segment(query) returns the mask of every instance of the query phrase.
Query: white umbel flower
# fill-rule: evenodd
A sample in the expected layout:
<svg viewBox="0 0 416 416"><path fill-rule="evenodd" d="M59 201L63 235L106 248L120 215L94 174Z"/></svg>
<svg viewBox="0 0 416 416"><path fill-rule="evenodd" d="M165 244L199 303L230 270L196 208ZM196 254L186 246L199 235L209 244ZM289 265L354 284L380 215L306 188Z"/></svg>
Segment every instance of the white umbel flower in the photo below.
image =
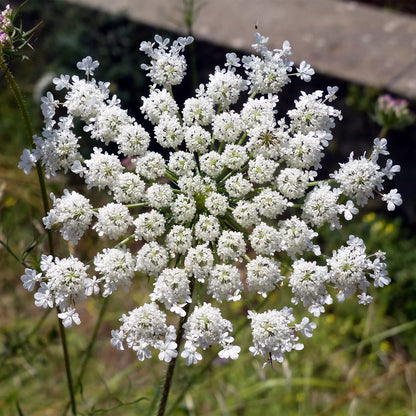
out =
<svg viewBox="0 0 416 416"><path fill-rule="evenodd" d="M172 42L157 35L152 42L142 42L139 49L149 57L149 63L142 65L152 83L140 109L146 123L152 125L150 133L123 109L117 95L110 96L110 84L91 78L99 63L87 56L78 65L86 77L63 75L53 80L58 94L46 93L40 102L44 125L41 136L33 137L33 150L25 149L18 167L28 173L35 164L43 168L47 177L71 171L83 179L88 192L99 194L101 208L93 208L89 199L76 192L65 191L61 198L52 197L53 207L43 220L47 229L58 228L64 239L77 243L91 226L108 245L108 239L118 242L96 254L93 260L95 277L84 263L73 257L62 259L46 256L26 269L21 279L25 289L35 292L35 305L45 308L59 307L58 315L64 326L79 325L78 302L92 295L107 297L119 288L128 289L135 275L154 287L148 303L122 316L120 329L112 331L112 345L121 350L127 347L135 351L139 360L150 358L155 350L159 359L170 363L178 356L179 340L184 340L182 356L187 366L202 360L202 351L218 344L220 359L237 359L241 348L233 343L231 322L223 318L219 309L206 302L208 297L218 304L239 300L247 291L250 298L266 297L286 285L291 292L298 316L288 307L261 313L249 312L253 336L252 354L264 356L268 362L282 361L285 353L303 347L298 340L300 334L309 338L316 326L302 311L318 317L333 299L341 301L356 293L360 305L371 303L370 286L381 288L390 283L384 253L367 254L364 242L353 236L330 256L322 255L318 244L320 227L341 228L341 215L350 221L371 196L379 194L390 211L403 203L398 190L384 191L384 180L393 178L400 168L389 159L383 168L378 160L388 155L386 138L375 138L372 150L357 160L353 156L328 178L319 172L336 120L341 118L340 111L328 104L335 98L337 87L329 87L327 91L301 92L292 109L284 114L278 104L280 91L294 76L308 82L314 71L304 60L297 69L290 59L291 47L287 40L280 49L267 49L268 38L256 33L253 47L257 55L239 57L234 53L226 54L224 68L217 67L206 84L200 84L192 96L179 105L174 98L175 86L183 80L187 67L183 49L193 41L192 37L180 37ZM97 145L88 156L83 136L94 140ZM183 327L176 329L168 323L177 320ZM224 307L230 313L236 308Z"/></svg>
<svg viewBox="0 0 416 416"><path fill-rule="evenodd" d="M142 177L148 180L154 180L161 177L165 175L166 169L166 165L163 156L158 153L149 151L143 156L135 160L136 168L136 172Z"/></svg>
<svg viewBox="0 0 416 416"><path fill-rule="evenodd" d="M300 259L294 262L292 266L293 270L289 277L289 281L288 286L291 287L294 296L291 301L295 304L302 302L304 307L308 307L309 312L313 313L315 317L318 316L325 311L323 304L332 304L332 299L328 293L326 286L330 280L330 276L327 267L317 265L316 262L311 262Z"/></svg>
<svg viewBox="0 0 416 416"><path fill-rule="evenodd" d="M254 205L260 214L266 218L275 219L285 211L289 207L293 205L293 204L283 197L280 193L269 188L266 188L253 198Z"/></svg>
<svg viewBox="0 0 416 416"><path fill-rule="evenodd" d="M93 227L97 232L100 237L104 235L111 239L117 239L126 233L128 228L132 224L133 220L128 209L125 205L113 203L109 203L103 207L99 208L97 214L97 223Z"/></svg>
<svg viewBox="0 0 416 416"><path fill-rule="evenodd" d="M220 174L224 168L223 159L220 154L214 151L213 151L201 155L200 160L200 166L202 171L209 176L214 178Z"/></svg>
<svg viewBox="0 0 416 416"><path fill-rule="evenodd" d="M192 274L195 278L201 282L204 282L205 278L209 275L214 263L214 258L213 254L211 250L206 244L202 244L195 247L190 248L184 262L185 268L188 272Z"/></svg>
<svg viewBox="0 0 416 416"><path fill-rule="evenodd" d="M177 151L171 153L168 163L169 170L179 177L184 176L192 176L196 165L195 160L192 154L188 152L181 151Z"/></svg>
<svg viewBox="0 0 416 416"><path fill-rule="evenodd" d="M159 244L155 241L151 241L151 242L144 244L137 254L136 263L136 270L145 274L156 276L167 266L169 259L168 250L167 252L166 248Z"/></svg>
<svg viewBox="0 0 416 416"><path fill-rule="evenodd" d="M243 131L243 124L241 120L240 115L232 110L231 111L219 113L214 117L212 125L213 127L213 134L216 140L227 143L234 143L238 141Z"/></svg>
<svg viewBox="0 0 416 416"><path fill-rule="evenodd" d="M183 308L187 303L191 303L192 300L190 296L190 282L186 270L179 268L165 268L155 282L153 292L150 296L151 300L163 303L167 309L183 317L187 314Z"/></svg>
<svg viewBox="0 0 416 416"><path fill-rule="evenodd" d="M249 227L257 224L260 222L259 213L256 204L249 201L244 200L240 200L234 208L233 211L233 216L237 222L239 224L243 227Z"/></svg>
<svg viewBox="0 0 416 416"><path fill-rule="evenodd" d="M279 236L278 232L274 227L270 226L263 222L255 227L249 237L250 242L253 249L256 253L264 255L272 255L278 250L279 240Z"/></svg>
<svg viewBox="0 0 416 416"><path fill-rule="evenodd" d="M316 187L310 192L306 196L303 208L302 218L310 224L314 226L319 227L325 223L329 223L332 229L341 227L339 220L338 215L342 210L341 206L337 204L341 191L338 189L333 189L327 184L323 184L320 186Z"/></svg>
<svg viewBox="0 0 416 416"><path fill-rule="evenodd" d="M72 241L75 245L84 234L84 233L89 227L93 217L93 208L88 199L75 191L71 192L69 192L66 188L62 197L57 199L52 193L51 196L53 203L53 207L49 212L47 216L42 219L46 229L50 229L55 226L59 226L62 237L66 240Z"/></svg>
<svg viewBox="0 0 416 416"><path fill-rule="evenodd" d="M145 183L140 177L140 176L132 172L126 172L119 175L116 180L111 186L115 201L119 203L132 204L139 203L142 199L144 195L145 187Z"/></svg>
<svg viewBox="0 0 416 416"><path fill-rule="evenodd" d="M209 193L205 200L205 206L209 212L213 215L218 216L224 215L229 207L228 202L228 198L224 195L214 192L210 192L212 193Z"/></svg>
<svg viewBox="0 0 416 416"><path fill-rule="evenodd" d="M118 153L128 157L143 156L146 152L148 148L150 141L150 136L144 128L136 123L129 124L120 126L120 135L114 137L114 140L120 148Z"/></svg>
<svg viewBox="0 0 416 416"><path fill-rule="evenodd" d="M92 153L90 159L85 161L86 169L83 170L84 177L88 188L89 189L93 187L98 187L98 189L102 189L106 187L111 187L118 177L123 171L124 169L117 156L108 154L107 152L102 153L102 149L94 148L94 153Z"/></svg>
<svg viewBox="0 0 416 416"><path fill-rule="evenodd" d="M383 189L383 173L378 165L374 162L365 158L364 156L359 159L354 159L352 152L348 161L349 162L340 165L340 169L331 176L340 184L340 188L343 193L348 196L355 199L358 205L363 206L367 203L368 199L373 196L374 192L377 190L379 191Z"/></svg>
<svg viewBox="0 0 416 416"><path fill-rule="evenodd" d="M177 254L184 254L187 250L191 248L193 240L192 234L192 230L181 225L174 225L167 235L165 243L167 248L169 249L173 257Z"/></svg>
<svg viewBox="0 0 416 416"><path fill-rule="evenodd" d="M87 289L90 279L87 273L88 266L84 265L80 260L71 256L67 258L55 258L52 262L48 262L46 267L41 266L47 282L42 282L40 287L34 296L36 306L49 307L58 306L63 313L65 312L68 307L86 298ZM61 319L65 319L69 327L72 321L68 319L68 315L64 314Z"/></svg>
<svg viewBox="0 0 416 416"><path fill-rule="evenodd" d="M224 264L216 264L212 270L208 278L208 284L207 293L212 295L212 297L221 303L224 297L226 301L236 301L242 298L240 293L243 289L243 285L240 278L240 272L238 268L232 265Z"/></svg>
<svg viewBox="0 0 416 416"><path fill-rule="evenodd" d="M172 202L171 207L172 213L176 223L187 223L193 220L196 211L196 204L194 199L181 194Z"/></svg>
<svg viewBox="0 0 416 416"><path fill-rule="evenodd" d="M230 197L237 198L242 198L253 189L252 183L243 177L242 173L237 173L226 180L225 184L225 188Z"/></svg>
<svg viewBox="0 0 416 416"><path fill-rule="evenodd" d="M244 240L244 236L242 232L224 230L218 240L218 249L217 249L219 257L224 261L230 261L241 260L241 256L245 253L246 249L246 245Z"/></svg>
<svg viewBox="0 0 416 416"><path fill-rule="evenodd" d="M149 97L142 97L143 104L140 109L144 115L146 119L149 119L152 124L158 123L162 115L168 115L172 116L178 113L179 107L174 99L166 89L162 89L160 90L156 89L150 91Z"/></svg>
<svg viewBox="0 0 416 416"><path fill-rule="evenodd" d="M136 260L130 252L129 250L122 248L113 248L111 249L104 249L102 253L98 253L94 258L95 270L102 276L99 281L103 284L103 289L102 293L105 298L110 295L120 286L127 291L131 285L131 281L135 274Z"/></svg>
<svg viewBox="0 0 416 416"><path fill-rule="evenodd" d="M127 347L133 349L137 354L139 360L142 361L146 358L150 358L152 354L149 347L166 350L164 340L171 340L171 335L174 329L166 324L166 314L158 308L157 304L151 303L137 308L129 312L128 315L124 314L120 320L123 323L118 331L112 331L112 344L119 349L123 349L124 341L127 345ZM172 347L176 349L176 345Z"/></svg>
<svg viewBox="0 0 416 416"><path fill-rule="evenodd" d="M146 192L146 198L148 202L150 207L158 209L169 206L174 198L173 189L167 184L161 184L155 183L148 188Z"/></svg>
<svg viewBox="0 0 416 416"><path fill-rule="evenodd" d="M263 155L259 155L254 159L249 160L249 166L248 175L251 182L258 184L263 184L269 182L271 182L274 176L274 173L279 164L275 161L271 159L266 159Z"/></svg>
<svg viewBox="0 0 416 416"><path fill-rule="evenodd" d="M135 230L135 239L139 240L143 239L147 241L151 241L164 234L165 230L165 219L163 215L155 210L149 211L151 212L141 214L134 220Z"/></svg>
<svg viewBox="0 0 416 416"><path fill-rule="evenodd" d="M210 124L215 113L213 103L212 101L205 97L200 97L198 98L190 98L185 101L183 111L183 119L185 124L189 126L196 124L201 126L205 126Z"/></svg>
<svg viewBox="0 0 416 416"><path fill-rule="evenodd" d="M284 278L280 273L279 263L273 259L259 255L247 264L247 273L246 282L248 290L255 291L265 297L266 297L267 293L273 290Z"/></svg>
<svg viewBox="0 0 416 416"><path fill-rule="evenodd" d="M310 175L307 171L303 171L297 168L287 168L282 170L276 179L276 187L283 195L289 199L297 199L303 197L305 193L310 179Z"/></svg>
<svg viewBox="0 0 416 416"><path fill-rule="evenodd" d="M186 365L194 364L203 357L196 351L199 346L204 350L217 343L227 350L232 349L232 344L233 338L228 335L233 330L231 322L223 318L219 309L214 307L210 303L205 303L201 306L196 306L184 326L185 331L184 336L186 340L184 349L181 355L186 361ZM227 354L230 358L234 359L238 356L239 348L233 350L234 353Z"/></svg>
<svg viewBox="0 0 416 416"><path fill-rule="evenodd" d="M169 148L176 148L182 143L184 136L182 127L177 116L165 114L160 117L158 124L154 127L154 135L156 140L162 147Z"/></svg>
<svg viewBox="0 0 416 416"><path fill-rule="evenodd" d="M301 255L306 251L311 251L316 255L320 255L320 246L312 244L312 239L318 235L318 233L314 231L302 220L295 216L279 222L279 227L277 231L277 239L279 242L277 247L278 251L285 251L293 259L295 259L297 254Z"/></svg>
<svg viewBox="0 0 416 416"><path fill-rule="evenodd" d="M220 224L216 217L211 215L209 216L204 215L200 215L198 221L195 225L194 234L197 240L201 240L205 242L216 240L220 234Z"/></svg>
<svg viewBox="0 0 416 416"><path fill-rule="evenodd" d="M291 308L284 307L282 310L269 310L263 313L248 312L248 317L251 321L252 334L253 338L253 345L249 349L252 355L260 355L279 362L283 362L284 354L293 350L299 350L303 349L303 344L298 343L299 338L296 334L294 326L292 323L295 319Z"/></svg>

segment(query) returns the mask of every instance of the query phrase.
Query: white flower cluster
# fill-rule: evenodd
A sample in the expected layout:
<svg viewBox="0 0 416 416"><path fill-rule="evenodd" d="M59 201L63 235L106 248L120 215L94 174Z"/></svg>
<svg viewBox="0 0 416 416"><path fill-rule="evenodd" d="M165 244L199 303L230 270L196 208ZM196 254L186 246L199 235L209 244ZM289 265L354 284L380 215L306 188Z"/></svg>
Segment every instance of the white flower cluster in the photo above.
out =
<svg viewBox="0 0 416 416"><path fill-rule="evenodd" d="M112 344L119 349L133 348L141 361L151 356L151 349L158 349L160 360L169 361L178 356L177 334L163 308L182 323L184 346L181 355L189 366L203 358L200 352L216 344L221 346L219 357L236 359L241 349L233 343L232 323L221 316L221 302L237 302L244 296L266 296L286 284L293 293L292 304L303 304L306 312L318 317L335 298L341 301L356 293L361 304L371 303L368 286L381 287L389 283L383 253L367 254L364 242L353 236L329 257L321 256L321 248L316 242L320 227L340 228L343 220L351 220L375 193L381 194L391 210L402 201L396 189L382 195L385 178L390 179L401 169L389 159L383 168L378 164L379 156L388 154L385 139L376 139L371 154L357 159L353 156L327 179L316 181L325 148L332 137L331 130L342 114L329 104L335 98L336 86L309 94L302 92L293 109L280 119L276 119L278 94L294 75L308 82L315 71L304 61L292 74L291 49L287 40L281 49L268 50L266 38L256 33L255 54L238 59L235 53L227 54L224 68L217 67L206 84L201 84L193 97L186 100L181 111L173 96L172 87L182 81L186 71L186 62L182 53L193 38L179 38L168 48L169 40L156 35L155 42L142 42L140 49L152 59L150 65L143 65L153 84L141 107L143 117L155 126L151 135L121 108L119 99L110 95L109 85L91 78L99 64L87 56L77 67L86 73L85 79L67 75L54 79L56 90L66 92L59 103L49 91L42 101L45 126L41 137L36 137L34 151L25 150L19 165L27 174L36 162L40 162L49 176L70 170L84 180L88 189L106 190L109 201L98 208L93 208L89 199L74 191L65 190L61 198L52 197L53 207L43 220L45 227L59 229L63 238L76 244L90 227L108 244L93 260L96 276L90 276L85 265L76 258L42 258L39 270L27 268L22 279L25 289L36 290L35 301L38 306L48 307L59 306L65 327L81 321L75 308L78 301L93 294L109 295L119 287L128 289L137 271L148 275L153 285L150 302L122 316L120 329L112 331ZM252 354L281 362L286 352L303 348L298 335L311 336L316 325L305 316L296 319L290 307L281 310L249 311L253 338ZM97 144L89 155L80 155L80 138L74 131L74 121ZM171 153L160 154L149 149L151 136ZM99 142L118 146L118 154L111 154L99 147ZM134 162L130 169L120 161L123 156ZM244 102L243 94L246 90L250 95Z"/></svg>

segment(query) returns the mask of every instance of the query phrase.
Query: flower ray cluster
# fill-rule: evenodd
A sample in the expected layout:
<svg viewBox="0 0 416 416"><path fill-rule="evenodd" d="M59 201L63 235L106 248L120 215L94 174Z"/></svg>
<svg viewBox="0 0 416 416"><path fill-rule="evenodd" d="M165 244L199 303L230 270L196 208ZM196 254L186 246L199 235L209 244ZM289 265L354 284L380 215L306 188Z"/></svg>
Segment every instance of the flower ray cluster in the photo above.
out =
<svg viewBox="0 0 416 416"><path fill-rule="evenodd" d="M316 181L325 149L332 138L331 130L342 114L329 104L335 99L336 87L328 87L327 92L301 93L292 110L277 120L278 94L294 75L308 82L315 71L304 61L294 73L290 44L286 40L281 49L268 50L266 38L256 33L254 48L258 55L245 56L240 60L234 53L227 54L224 68L217 67L206 84L201 84L193 97L186 100L181 111L173 96L172 87L182 82L187 68L182 50L193 41L191 37L176 39L169 48L169 40L156 35L155 42L143 42L139 48L152 59L150 64L142 66L153 84L147 97L142 97L141 111L154 127L150 134L121 107L120 100L110 94L109 83L96 81L93 76L99 64L89 56L77 64L78 69L85 72L85 77L62 75L54 80L56 92L65 96L58 101L50 91L41 102L45 125L32 150L24 149L20 166L27 174L38 160L49 176L70 171L83 179L88 189L106 191L109 196L106 204L94 209L88 197L67 189L60 198L52 196L53 207L43 220L45 228L58 228L63 238L76 244L91 227L107 245L92 260L95 277L79 259L42 257L39 270L27 268L22 278L25 289L35 292L35 304L42 307L59 307L64 326L81 323L75 306L90 295L109 296L120 287L128 290L137 272L148 275L153 284L150 302L122 316L120 329L112 331L112 345L121 350L126 346L136 351L139 360L152 357L152 349L158 350L160 359L168 362L179 355L175 328L168 323L176 317L183 325L184 348L181 355L189 366L202 359L201 351L218 344L221 348L218 354L223 359L237 359L241 348L234 343L232 322L222 316L220 304L256 296L266 297L285 284L293 293L292 304L304 305L304 315L296 318L291 307L248 312L253 338L250 353L281 362L287 352L304 348L298 336L311 336L316 324L309 321L308 313L317 318L333 300L343 301L356 293L361 304L370 303L369 286L382 287L389 283L383 253L367 254L364 242L355 236L328 257L324 257L316 241L321 227L341 228L343 220L351 220L374 194L380 194L391 210L402 203L396 189L384 194L384 182L400 170L389 158L382 168L378 157L388 155L385 138L376 139L369 157L351 158L327 179ZM83 132L98 143L91 154L84 157L79 152L81 138L74 133L74 120L83 125ZM149 149L151 139L171 152L165 156ZM119 155L106 153L99 144L117 144ZM245 92L249 95L240 109L235 105ZM66 114L56 119L57 107L66 108ZM122 163L120 155L132 161L131 167Z"/></svg>

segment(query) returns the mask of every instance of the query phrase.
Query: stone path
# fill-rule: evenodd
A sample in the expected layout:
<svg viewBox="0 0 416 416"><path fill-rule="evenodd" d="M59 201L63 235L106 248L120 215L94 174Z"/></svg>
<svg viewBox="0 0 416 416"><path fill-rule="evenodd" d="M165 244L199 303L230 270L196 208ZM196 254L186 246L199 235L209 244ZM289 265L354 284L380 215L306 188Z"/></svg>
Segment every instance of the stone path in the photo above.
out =
<svg viewBox="0 0 416 416"><path fill-rule="evenodd" d="M281 47L283 41L287 39L292 44L293 58L296 62L305 60L322 74L377 87L385 88L398 94L416 100L416 17L384 10L352 2L342 2L335 0L194 0L196 4L202 4L193 29L195 37L233 50L237 48L249 52L256 26L261 33L270 38L270 47ZM114 13L123 13L130 19L156 27L185 33L185 27L182 16L183 0L66 0Z"/></svg>

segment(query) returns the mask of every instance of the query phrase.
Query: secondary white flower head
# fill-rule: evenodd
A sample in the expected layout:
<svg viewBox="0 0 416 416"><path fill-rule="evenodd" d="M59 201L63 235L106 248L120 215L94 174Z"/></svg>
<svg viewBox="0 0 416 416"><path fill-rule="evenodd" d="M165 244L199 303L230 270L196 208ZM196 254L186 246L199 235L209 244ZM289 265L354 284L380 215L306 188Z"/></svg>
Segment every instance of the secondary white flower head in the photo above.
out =
<svg viewBox="0 0 416 416"><path fill-rule="evenodd" d="M187 314L183 308L186 303L191 303L192 300L190 296L189 278L187 272L181 268L165 268L155 282L153 291L149 298L153 301L157 301L163 303L167 309L183 317Z"/></svg>
<svg viewBox="0 0 416 416"><path fill-rule="evenodd" d="M53 201L53 207L49 212L47 216L42 219L46 229L50 229L55 226L59 226L62 237L66 240L69 240L76 244L89 227L93 217L93 208L88 199L75 191L71 192L69 192L66 188L62 197L57 199L52 193L51 198Z"/></svg>
<svg viewBox="0 0 416 416"><path fill-rule="evenodd" d="M111 239L117 239L126 233L128 228L133 222L128 209L125 205L113 203L109 203L103 207L99 208L97 214L97 223L92 227L97 231L98 235L102 236L104 235Z"/></svg>
<svg viewBox="0 0 416 416"><path fill-rule="evenodd" d="M254 345L250 347L250 352L254 355L258 355L282 362L286 352L303 349L303 344L298 343L299 338L296 334L295 329L292 323L295 319L291 308L284 307L282 310L270 310L263 313L257 313L249 311L248 317L251 321L251 325Z"/></svg>
<svg viewBox="0 0 416 416"><path fill-rule="evenodd" d="M136 265L136 260L128 250L121 248L114 248L110 249L104 249L102 253L98 253L94 258L94 263L95 269L102 277L98 280L103 286L103 296L106 297L111 294L120 286L126 290L131 286L131 281L134 276Z"/></svg>

